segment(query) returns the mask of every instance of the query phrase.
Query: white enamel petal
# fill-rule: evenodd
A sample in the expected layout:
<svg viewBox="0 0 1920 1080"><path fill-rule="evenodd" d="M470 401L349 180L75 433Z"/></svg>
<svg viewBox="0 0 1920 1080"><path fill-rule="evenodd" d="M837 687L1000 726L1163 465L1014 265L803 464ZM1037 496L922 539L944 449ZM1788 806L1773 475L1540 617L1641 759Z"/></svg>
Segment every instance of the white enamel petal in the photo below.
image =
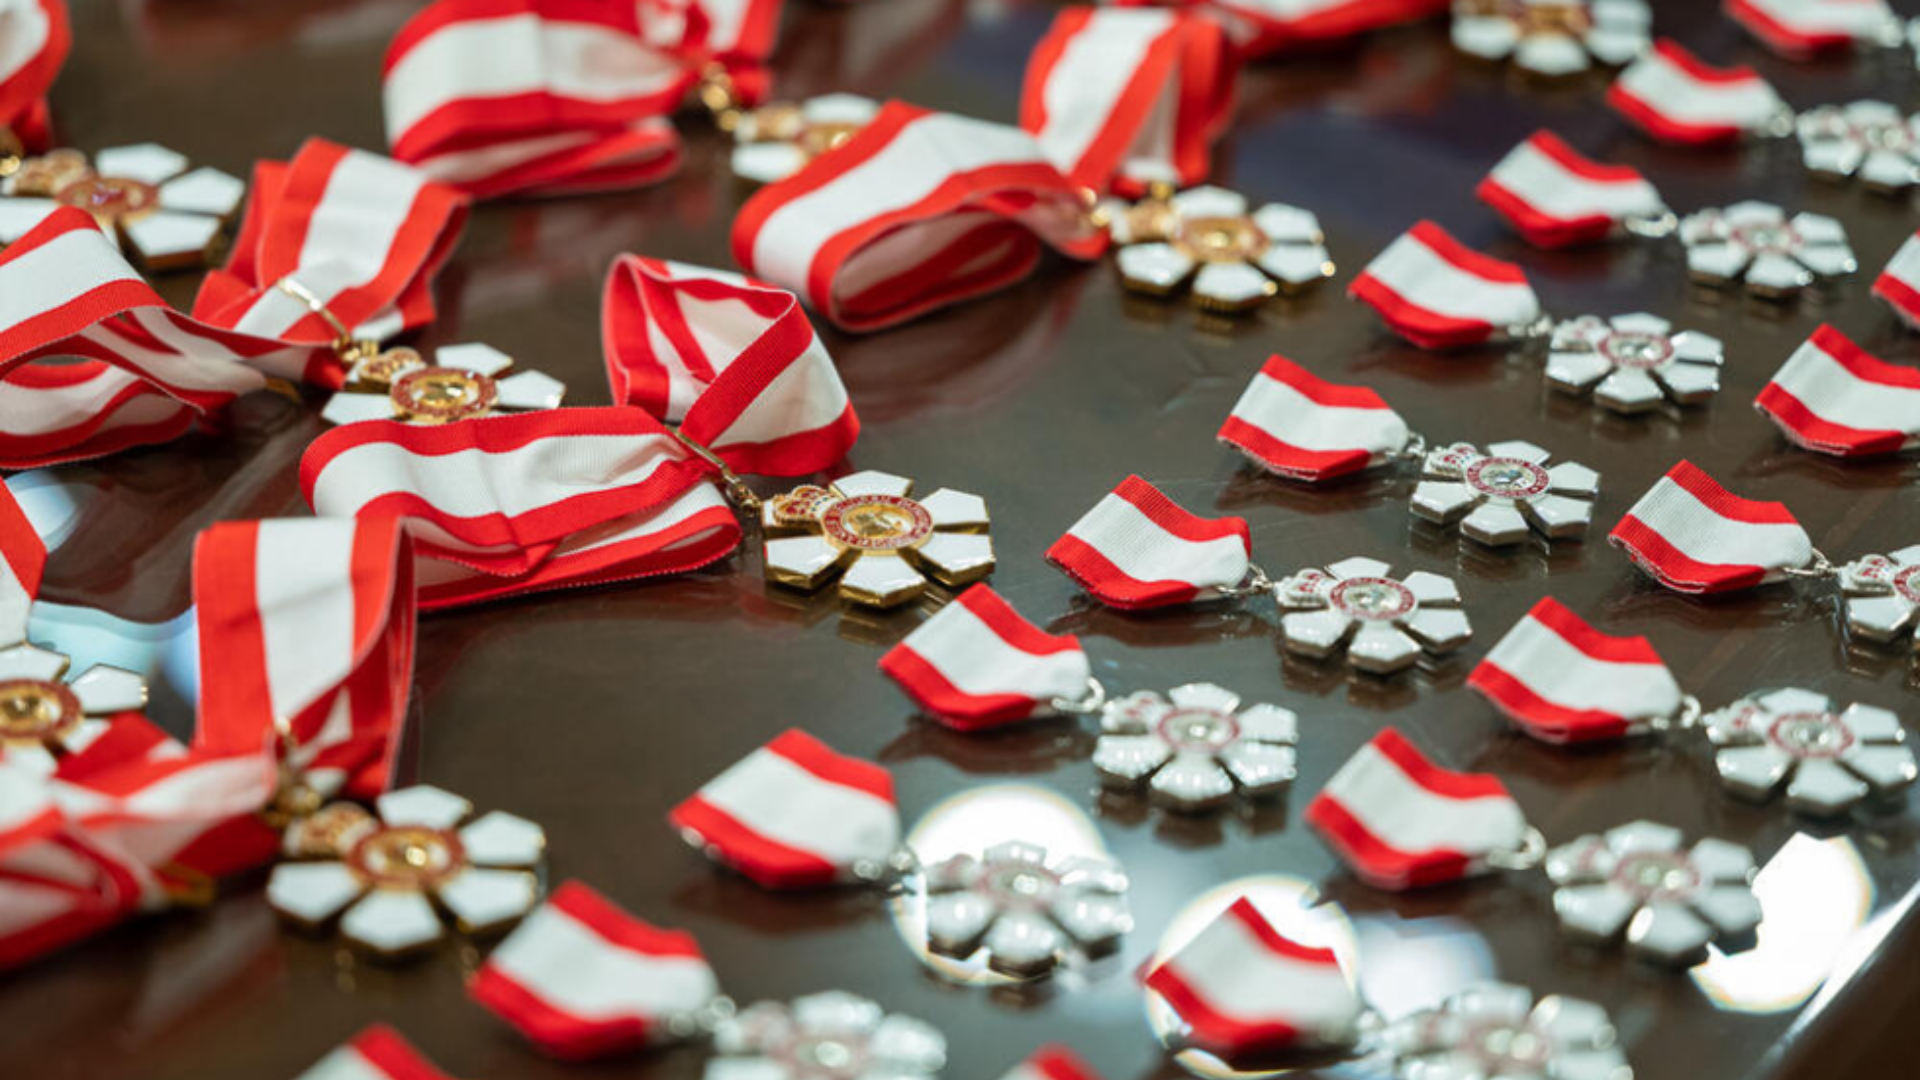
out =
<svg viewBox="0 0 1920 1080"><path fill-rule="evenodd" d="M1447 652L1464 645L1471 637L1470 621L1465 612L1457 609L1437 608L1421 608L1402 620L1404 627L1422 641L1432 652Z"/></svg>
<svg viewBox="0 0 1920 1080"><path fill-rule="evenodd" d="M1594 350L1577 352L1554 352L1549 355L1545 373L1549 382L1557 388L1570 392L1582 392L1613 368L1611 362Z"/></svg>
<svg viewBox="0 0 1920 1080"><path fill-rule="evenodd" d="M1180 709L1203 709L1226 713L1232 713L1238 709L1241 701L1240 696L1226 689L1211 683L1190 683L1173 688L1167 692L1168 701Z"/></svg>
<svg viewBox="0 0 1920 1080"><path fill-rule="evenodd" d="M772 183L786 178L801 169L808 162L808 155L800 146L784 141L765 141L738 145L732 150L730 163L733 173L745 179L760 183Z"/></svg>
<svg viewBox="0 0 1920 1080"><path fill-rule="evenodd" d="M375 890L351 907L341 919L341 931L349 940L379 953L398 954L419 948L439 940L444 934L444 926L425 894L406 891Z"/></svg>
<svg viewBox="0 0 1920 1080"><path fill-rule="evenodd" d="M878 470L863 470L835 480L832 486L845 496L866 495L884 495L903 497L909 495L912 489L912 479Z"/></svg>
<svg viewBox="0 0 1920 1080"><path fill-rule="evenodd" d="M1410 572L1400 583L1410 590L1419 604L1458 604L1461 599L1456 583L1450 578L1427 571Z"/></svg>
<svg viewBox="0 0 1920 1080"><path fill-rule="evenodd" d="M823 537L815 535L803 535L792 537L776 537L765 540L763 557L767 568L795 578L802 579L810 586L818 584L820 579L835 565L841 551Z"/></svg>
<svg viewBox="0 0 1920 1080"><path fill-rule="evenodd" d="M225 219L238 210L245 196L246 182L219 170L208 167L200 167L166 182L158 189L159 205L164 209Z"/></svg>
<svg viewBox="0 0 1920 1080"><path fill-rule="evenodd" d="M503 811L491 811L459 831L460 838L470 860L477 865L492 867L531 867L540 861L544 853L546 841L543 829L534 822Z"/></svg>
<svg viewBox="0 0 1920 1080"><path fill-rule="evenodd" d="M1554 994L1542 1000L1530 1016L1532 1024L1547 1033L1564 1050L1609 1045L1616 1039L1616 1033L1605 1009L1596 1003Z"/></svg>
<svg viewBox="0 0 1920 1080"><path fill-rule="evenodd" d="M1367 557L1351 557L1329 565L1327 569L1335 578L1342 579L1357 577L1382 577L1387 576L1391 568L1389 563Z"/></svg>
<svg viewBox="0 0 1920 1080"><path fill-rule="evenodd" d="M1457 48L1472 55L1487 59L1500 59L1512 54L1520 40L1519 26L1511 19L1499 16L1460 16L1452 21L1451 38Z"/></svg>
<svg viewBox="0 0 1920 1080"><path fill-rule="evenodd" d="M1549 76L1566 76L1590 68L1590 54L1580 41L1566 34L1552 33L1536 33L1523 36L1514 52L1514 62L1523 69Z"/></svg>
<svg viewBox="0 0 1920 1080"><path fill-rule="evenodd" d="M78 698L84 712L90 715L101 715L144 708L147 702L147 691L145 680L136 673L107 665L95 665L71 681L70 687Z"/></svg>
<svg viewBox="0 0 1920 1080"><path fill-rule="evenodd" d="M868 554L857 559L841 578L840 587L842 594L864 603L886 605L899 602L919 593L926 585L926 577L903 558L895 556Z"/></svg>
<svg viewBox="0 0 1920 1080"><path fill-rule="evenodd" d="M1318 658L1330 655L1345 637L1354 621L1345 614L1329 610L1286 613L1282 618L1282 631L1284 642L1289 650Z"/></svg>
<svg viewBox="0 0 1920 1080"><path fill-rule="evenodd" d="M1527 538L1530 531L1523 515L1514 505L1489 502L1476 508L1463 519L1460 526L1462 534L1471 540L1491 546L1505 546L1521 542Z"/></svg>
<svg viewBox="0 0 1920 1080"><path fill-rule="evenodd" d="M1824 694L1799 688L1785 688L1765 694L1757 699L1757 704L1765 710L1775 714L1795 712L1826 712L1833 706L1833 701Z"/></svg>
<svg viewBox="0 0 1920 1080"><path fill-rule="evenodd" d="M1793 218L1791 224L1793 231L1798 234L1804 243L1811 245L1838 244L1844 245L1848 239L1843 225L1833 217L1804 211Z"/></svg>
<svg viewBox="0 0 1920 1080"><path fill-rule="evenodd" d="M390 397L383 393L335 392L322 408L321 415L328 422L339 425L371 420L395 420L396 414Z"/></svg>
<svg viewBox="0 0 1920 1080"><path fill-rule="evenodd" d="M1602 63L1612 67L1624 66L1646 52L1650 43L1650 36L1644 28L1597 25L1585 35L1584 42L1588 50Z"/></svg>
<svg viewBox="0 0 1920 1080"><path fill-rule="evenodd" d="M1763 798L1775 789L1792 764L1784 754L1769 745L1723 747L1716 755L1716 769L1723 783L1735 793L1751 798Z"/></svg>
<svg viewBox="0 0 1920 1080"><path fill-rule="evenodd" d="M1270 203L1262 206L1253 215L1254 225L1275 245L1318 245L1323 239L1322 229L1315 214L1302 208L1278 203Z"/></svg>
<svg viewBox="0 0 1920 1080"><path fill-rule="evenodd" d="M1229 799L1233 792L1233 783L1228 775L1212 757L1196 753L1179 753L1154 775L1150 783L1151 792L1156 802L1181 811L1199 811L1217 806Z"/></svg>
<svg viewBox="0 0 1920 1080"><path fill-rule="evenodd" d="M1409 503L1414 514L1426 520L1442 524L1453 522L1481 501L1481 497L1464 483L1456 481L1423 480L1417 484Z"/></svg>
<svg viewBox="0 0 1920 1080"><path fill-rule="evenodd" d="M474 867L459 874L438 890L438 898L454 916L464 932L482 934L496 932L523 918L539 901L538 879L528 871Z"/></svg>
<svg viewBox="0 0 1920 1080"><path fill-rule="evenodd" d="M1857 262L1849 247L1843 244L1807 245L1796 252L1795 256L1803 266L1822 278L1834 278L1851 274L1858 269Z"/></svg>
<svg viewBox="0 0 1920 1080"><path fill-rule="evenodd" d="M946 1040L934 1026L914 1018L900 1015L885 1015L874 1025L868 1047L873 1060L883 1063L876 1080L918 1080L934 1077L946 1063Z"/></svg>
<svg viewBox="0 0 1920 1080"><path fill-rule="evenodd" d="M1387 674L1402 670L1414 664L1421 654L1421 648L1417 641L1407 633L1385 623L1364 623L1349 645L1349 661L1355 668L1372 673Z"/></svg>
<svg viewBox="0 0 1920 1080"><path fill-rule="evenodd" d="M1247 201L1243 196L1235 192L1215 186L1207 185L1189 189L1175 194L1170 201L1175 212L1184 220L1199 218L1238 217L1247 214Z"/></svg>
<svg viewBox="0 0 1920 1080"><path fill-rule="evenodd" d="M505 409L522 411L558 408L562 403L566 388L560 381L541 371L529 370L506 377L497 383L498 406Z"/></svg>
<svg viewBox="0 0 1920 1080"><path fill-rule="evenodd" d="M953 582L970 581L992 569L995 557L991 537L983 533L957 533L939 532L928 538L918 550L919 557L939 571L938 576Z"/></svg>
<svg viewBox="0 0 1920 1080"><path fill-rule="evenodd" d="M1657 902L1648 905L1635 914L1628 928L1627 939L1632 947L1661 961L1672 963L1684 961L1696 956L1713 937L1713 927L1678 902Z"/></svg>
<svg viewBox="0 0 1920 1080"><path fill-rule="evenodd" d="M989 523L988 509L985 500L976 495L943 487L919 502L932 517L935 526L939 528L968 527L983 527Z"/></svg>
<svg viewBox="0 0 1920 1080"><path fill-rule="evenodd" d="M488 344L479 342L468 342L440 347L435 351L433 363L439 366L473 372L490 377L498 377L514 366L514 360L508 354Z"/></svg>
<svg viewBox="0 0 1920 1080"><path fill-rule="evenodd" d="M462 797L430 785L418 785L380 795L376 802L376 810L382 821L389 826L415 825L439 829L452 828L472 812L472 804Z"/></svg>
<svg viewBox="0 0 1920 1080"><path fill-rule="evenodd" d="M1272 794L1285 788L1296 776L1296 753L1292 747L1253 742L1243 739L1230 744L1220 752L1220 761L1245 794L1257 797Z"/></svg>
<svg viewBox="0 0 1920 1080"><path fill-rule="evenodd" d="M1675 400L1683 405L1696 405L1704 402L1719 390L1719 369L1716 365L1690 362L1676 362L1667 365L1657 371L1656 377Z"/></svg>
<svg viewBox="0 0 1920 1080"><path fill-rule="evenodd" d="M1697 913L1711 924L1718 933L1726 935L1738 935L1752 932L1763 919L1763 908L1750 887L1743 885L1721 886L1704 889L1693 897L1691 902Z"/></svg>
<svg viewBox="0 0 1920 1080"><path fill-rule="evenodd" d="M1745 276L1749 290L1765 295L1783 295L1808 286L1814 281L1814 275L1798 262L1779 254L1763 253L1754 259Z"/></svg>
<svg viewBox="0 0 1920 1080"><path fill-rule="evenodd" d="M1853 704L1840 714L1840 719L1860 742L1886 742L1900 740L1903 736L1903 730L1898 716L1889 710L1860 704Z"/></svg>
<svg viewBox="0 0 1920 1080"><path fill-rule="evenodd" d="M1595 389L1595 400L1603 406L1617 412L1629 414L1643 412L1658 406L1666 400L1659 384L1647 371L1629 368L1621 368L1613 371Z"/></svg>
<svg viewBox="0 0 1920 1080"><path fill-rule="evenodd" d="M1104 779L1121 786L1131 786L1137 784L1172 757L1172 750L1165 741L1153 735L1104 735L1097 741L1091 762Z"/></svg>
<svg viewBox="0 0 1920 1080"><path fill-rule="evenodd" d="M1254 267L1244 263L1208 263L1201 268L1193 283L1193 292L1198 296L1228 309L1239 310L1255 306L1263 302L1272 294L1273 286L1267 277Z"/></svg>
<svg viewBox="0 0 1920 1080"><path fill-rule="evenodd" d="M94 154L94 168L101 176L126 178L157 185L183 172L189 164L186 156L159 144L151 142L103 149Z"/></svg>
<svg viewBox="0 0 1920 1080"><path fill-rule="evenodd" d="M220 219L204 215L161 210L135 220L121 223L121 227L136 252L148 262L184 261L204 255L221 229Z"/></svg>
<svg viewBox="0 0 1920 1080"><path fill-rule="evenodd" d="M1696 278L1715 284L1722 284L1736 279L1748 264L1750 258L1746 250L1725 242L1707 242L1690 246L1687 251L1689 271Z"/></svg>
<svg viewBox="0 0 1920 1080"><path fill-rule="evenodd" d="M14 197L0 198L0 245L11 244L24 236L62 205L54 199Z"/></svg>
<svg viewBox="0 0 1920 1080"><path fill-rule="evenodd" d="M1526 508L1526 515L1549 537L1555 539L1576 539L1584 536L1589 531L1594 511L1594 503L1588 500L1571 498L1555 494L1549 494L1530 501Z"/></svg>
<svg viewBox="0 0 1920 1080"><path fill-rule="evenodd" d="M24 679L46 681L58 679L67 669L69 662L65 655L26 643L22 643L0 650L0 680Z"/></svg>
<svg viewBox="0 0 1920 1080"><path fill-rule="evenodd" d="M808 99L801 106L802 116L812 124L866 124L877 114L880 105L872 99L861 95L845 93L829 93Z"/></svg>
<svg viewBox="0 0 1920 1080"><path fill-rule="evenodd" d="M1097 953L1108 951L1132 926L1132 919L1125 897L1109 892L1071 887L1063 890L1052 907L1051 915L1075 941L1090 952Z"/></svg>
<svg viewBox="0 0 1920 1080"><path fill-rule="evenodd" d="M1831 177L1844 177L1852 175L1860 166L1865 156L1863 147L1851 140L1834 138L1806 139L1803 135L1802 144L1803 165L1812 172Z"/></svg>
<svg viewBox="0 0 1920 1080"><path fill-rule="evenodd" d="M1888 190L1899 190L1913 185L1917 181L1916 165L1913 159L1905 154L1883 149L1870 153L1859 168L1858 175L1863 182L1871 186Z"/></svg>
<svg viewBox="0 0 1920 1080"><path fill-rule="evenodd" d="M267 900L276 911L299 923L316 926L332 918L365 892L365 888L358 877L345 864L338 862L286 862L273 867L266 889Z"/></svg>
<svg viewBox="0 0 1920 1080"><path fill-rule="evenodd" d="M1724 358L1724 345L1719 338L1696 331L1688 330L1674 336L1671 340L1677 359L1702 363L1720 364Z"/></svg>
<svg viewBox="0 0 1920 1080"><path fill-rule="evenodd" d="M1869 795L1869 785L1836 762L1825 759L1809 759L1800 762L1787 786L1787 798L1790 806L1803 812L1816 815L1835 815L1843 812Z"/></svg>
<svg viewBox="0 0 1920 1080"><path fill-rule="evenodd" d="M1566 886L1556 890L1553 897L1555 910L1563 926L1570 932L1589 939L1605 941L1610 940L1620 933L1639 906L1635 896L1610 881L1595 884Z"/></svg>
<svg viewBox="0 0 1920 1080"><path fill-rule="evenodd" d="M1912 751L1903 745L1875 745L1856 748L1845 757L1846 765L1880 792L1896 791L1914 783L1916 764Z"/></svg>
<svg viewBox="0 0 1920 1080"><path fill-rule="evenodd" d="M1875 641L1891 641L1906 630L1913 621L1916 609L1912 603L1897 595L1857 596L1846 598L1845 605L1848 625L1855 633Z"/></svg>
<svg viewBox="0 0 1920 1080"><path fill-rule="evenodd" d="M1265 703L1256 703L1249 706L1237 715L1236 720L1245 738L1261 742L1278 743L1294 743L1297 739L1298 718L1291 710Z"/></svg>
<svg viewBox="0 0 1920 1080"><path fill-rule="evenodd" d="M1025 976L1041 974L1055 965L1057 956L1068 945L1064 934L1050 919L1032 912L1010 912L997 918L987 932L982 945L988 951L988 964L991 969L1007 974Z"/></svg>
<svg viewBox="0 0 1920 1080"><path fill-rule="evenodd" d="M1154 293L1167 293L1176 288L1192 274L1196 266L1195 261L1169 244L1158 242L1125 246L1116 253L1117 265L1124 279L1135 288Z"/></svg>
<svg viewBox="0 0 1920 1080"><path fill-rule="evenodd" d="M1335 271L1330 255L1324 247L1310 244L1282 243L1273 246L1259 257L1258 262L1261 269L1285 285L1297 287L1332 276Z"/></svg>
<svg viewBox="0 0 1920 1080"><path fill-rule="evenodd" d="M1510 440L1490 443L1487 448L1489 456L1514 458L1536 464L1544 463L1550 456L1550 452L1535 444L1517 440Z"/></svg>
<svg viewBox="0 0 1920 1080"><path fill-rule="evenodd" d="M927 932L930 946L935 952L963 958L970 955L978 948L980 939L997 914L998 908L983 896L970 891L958 891L928 897L926 904Z"/></svg>

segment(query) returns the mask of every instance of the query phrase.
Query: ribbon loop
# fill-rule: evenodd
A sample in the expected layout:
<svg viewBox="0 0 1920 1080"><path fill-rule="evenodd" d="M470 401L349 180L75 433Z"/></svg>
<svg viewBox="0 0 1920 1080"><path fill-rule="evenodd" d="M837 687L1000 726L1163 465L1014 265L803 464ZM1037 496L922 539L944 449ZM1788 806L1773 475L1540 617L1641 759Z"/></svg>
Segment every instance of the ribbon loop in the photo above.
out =
<svg viewBox="0 0 1920 1080"><path fill-rule="evenodd" d="M1844 458L1891 454L1920 445L1920 369L1888 363L1870 354L1831 325L1823 325L1789 357L1756 398L1756 409L1773 420L1787 439L1806 449Z"/></svg>
<svg viewBox="0 0 1920 1080"><path fill-rule="evenodd" d="M1805 567L1813 561L1814 551L1809 535L1782 503L1749 500L1730 493L1689 461L1681 461L1640 498L1610 533L1609 540L1659 583L1681 593L1706 594L1735 591L1783 579L1788 569Z"/></svg>
<svg viewBox="0 0 1920 1080"><path fill-rule="evenodd" d="M1476 189L1477 196L1501 214L1532 245L1551 249L1595 242L1632 231L1647 231L1654 221L1672 218L1655 188L1634 167L1604 165L1584 157L1553 133L1542 129L1514 148L1489 172Z"/></svg>
<svg viewBox="0 0 1920 1080"><path fill-rule="evenodd" d="M1144 479L1131 475L1068 530L1047 552L1048 560L1079 583L1100 602L1121 609L1146 609L1219 599L1248 579L1252 538L1246 521L1237 517L1206 519L1189 513Z"/></svg>
<svg viewBox="0 0 1920 1080"><path fill-rule="evenodd" d="M1348 294L1374 308L1390 330L1416 346L1431 350L1462 348L1500 340L1534 324L1542 316L1539 302L1521 267L1467 248L1432 221L1421 221L1383 250L1350 286Z"/></svg>
<svg viewBox="0 0 1920 1080"><path fill-rule="evenodd" d="M1254 463L1281 476L1315 483L1393 462L1414 440L1404 420L1371 388L1330 383L1275 354L1256 374L1216 436L1220 441L1241 451Z"/></svg>
<svg viewBox="0 0 1920 1080"><path fill-rule="evenodd" d="M1671 39L1660 39L1649 52L1622 71L1605 96L1612 107L1658 141L1679 145L1708 145L1731 142L1747 136L1767 133L1787 108L1771 85L1750 67L1718 68L1706 64Z"/></svg>
<svg viewBox="0 0 1920 1080"><path fill-rule="evenodd" d="M0 177L12 171L6 163L18 165L21 153L39 153L48 147L50 129L46 96L72 46L70 24L64 0L18 0L0 12L0 72Z"/></svg>
<svg viewBox="0 0 1920 1080"><path fill-rule="evenodd" d="M1527 734L1553 744L1593 743L1637 735L1666 725L1682 712L1685 697L1667 666L1644 637L1616 637L1599 632L1553 598L1544 598L1495 645L1472 673L1468 683Z"/></svg>
<svg viewBox="0 0 1920 1080"><path fill-rule="evenodd" d="M880 659L879 669L895 681L934 720L963 731L981 730L1053 714L1059 700L1080 701L1091 683L1091 666L1076 637L1049 635L1026 620L987 585L975 585L923 623Z"/></svg>
<svg viewBox="0 0 1920 1080"><path fill-rule="evenodd" d="M227 265L207 275L195 300L194 315L213 324L303 348L287 362L258 365L270 374L338 390L345 380L346 364L336 350L344 338L378 340L430 323L436 315L430 285L456 244L468 214L468 201L459 192L393 160L311 138L289 162L257 162L250 201Z"/></svg>
<svg viewBox="0 0 1920 1080"><path fill-rule="evenodd" d="M1077 185L1101 193L1111 190L1133 199L1157 184L1194 185L1208 178L1212 145L1223 134L1233 106L1239 64L1218 23L1199 15L1148 8L1074 7L1064 9L1034 51L1026 73L1019 125L1034 135L1053 163Z"/></svg>
<svg viewBox="0 0 1920 1080"><path fill-rule="evenodd" d="M23 641L27 638L30 608L39 591L47 559L47 549L45 543L6 484L0 481L0 647Z"/></svg>
<svg viewBox="0 0 1920 1080"><path fill-rule="evenodd" d="M734 221L733 257L748 273L792 290L834 325L852 331L876 331L1006 287L1031 273L1046 246L1074 259L1091 260L1105 250L1106 234L1094 224L1084 189L1059 171L1033 136L1019 129L889 102L874 120L832 153L754 194Z"/></svg>

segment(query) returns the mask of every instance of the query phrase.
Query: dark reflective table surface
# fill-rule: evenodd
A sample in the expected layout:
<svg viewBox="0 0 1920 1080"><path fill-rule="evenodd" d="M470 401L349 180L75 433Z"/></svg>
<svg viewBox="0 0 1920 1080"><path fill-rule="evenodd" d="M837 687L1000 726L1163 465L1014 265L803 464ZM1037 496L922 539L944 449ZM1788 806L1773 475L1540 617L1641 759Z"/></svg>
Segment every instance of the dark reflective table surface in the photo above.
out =
<svg viewBox="0 0 1920 1080"><path fill-rule="evenodd" d="M1749 404L1782 359L1825 319L1883 357L1912 364L1920 350L1866 287L1918 220L1910 202L1807 179L1790 140L1713 153L1657 148L1603 107L1601 79L1546 89L1456 58L1439 23L1379 35L1340 51L1250 69L1234 134L1219 152L1219 182L1318 212L1341 273L1334 284L1229 326L1123 296L1110 267L1054 264L1005 294L871 338L824 332L867 427L852 462L986 495L1001 563L992 585L1041 626L1081 635L1102 680L1120 692L1208 680L1301 714L1300 778L1285 798L1256 814L1182 820L1098 795L1088 730L1063 722L981 740L928 726L873 667L926 611L871 616L763 584L755 552L678 581L557 594L424 619L405 773L545 825L554 880L578 876L650 921L693 930L738 1001L844 987L945 1028L957 1080L992 1080L1043 1041L1068 1042L1113 1080L1182 1077L1152 1037L1134 975L1165 933L1249 887L1276 913L1348 945L1369 998L1388 1015L1427 1005L1469 979L1496 977L1604 1003L1646 1080L1912 1076L1920 937L1908 916L1920 885L1920 815L1911 801L1830 826L1724 797L1700 740L1571 754L1510 735L1463 681L1485 649L1543 595L1553 595L1609 633L1649 635L1687 689L1713 707L1760 687L1796 685L1920 717L1919 677L1907 651L1849 644L1831 589L1802 584L1705 603L1661 592L1599 536L1682 455L1746 496L1785 501L1836 560L1920 542L1915 460L1842 465L1789 448ZM462 994L478 953L451 947L404 968L370 966L276 927L255 882L240 882L210 910L141 921L0 982L0 1051L8 1077L290 1078L370 1021L390 1021L452 1074L467 1078L698 1077L697 1049L581 1067L544 1062ZM935 853L1019 837L1114 854L1131 870L1137 930L1108 964L1026 993L917 959L883 896L772 896L708 867L664 826L666 810L700 783L790 724L891 768L913 837ZM1450 767L1498 772L1548 839L1562 841L1643 816L1752 846L1767 918L1752 949L1673 975L1562 940L1543 875L1519 873L1409 897L1373 893L1345 873L1299 819L1309 799L1355 748L1392 723ZM344 0L81 2L74 11L78 46L54 99L67 141L88 148L152 139L238 174L313 135L379 148L378 72L385 42L416 4ZM188 563L194 534L213 520L301 513L294 468L319 426L310 408L261 394L234 407L224 427L162 448L12 480L55 543L36 631L71 652L148 669L157 720L183 736L192 726ZM1139 472L1195 512L1248 517L1259 562L1278 574L1360 553L1458 578L1477 636L1454 662L1388 681L1284 657L1270 603L1133 618L1096 609L1040 557L1048 544L1128 472ZM1276 351L1335 381L1371 384L1432 440L1528 439L1604 474L1594 539L1496 558L1411 527L1406 473L1308 491L1254 473L1212 436L1254 370ZM597 311L606 266L621 251L727 266L726 228L742 199L720 139L691 116L685 174L639 194L483 206L440 284L443 316L423 344L484 340L568 381L570 403L604 403ZM1624 421L1546 390L1537 352L1502 348L1432 356L1402 345L1340 291L1374 253L1422 216L1526 270L1553 315L1650 310L1727 342L1724 389L1706 409ZM1563 254L1529 251L1471 194L1475 182L1512 144L1545 125L1596 157L1640 166L1680 212L1757 197L1843 219L1864 270L1830 295L1775 309L1690 291L1678 242L1640 241ZM1014 117L1023 61L1056 9L1016 0L875 0L846 9L793 0L777 69L787 93L849 88L998 119ZM1659 5L1659 26L1715 62L1753 61L1797 107L1872 95L1910 105L1916 76L1901 53L1794 66L1768 57L1702 1ZM1329 1077L1380 1075L1365 1062L1320 1068ZM161 288L184 305L196 283L175 275Z"/></svg>

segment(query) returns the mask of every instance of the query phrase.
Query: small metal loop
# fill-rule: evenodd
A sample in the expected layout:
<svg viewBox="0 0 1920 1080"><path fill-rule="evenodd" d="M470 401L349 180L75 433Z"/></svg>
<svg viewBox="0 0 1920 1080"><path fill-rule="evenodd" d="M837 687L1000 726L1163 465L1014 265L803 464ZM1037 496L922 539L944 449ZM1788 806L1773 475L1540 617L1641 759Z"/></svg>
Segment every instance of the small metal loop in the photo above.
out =
<svg viewBox="0 0 1920 1080"><path fill-rule="evenodd" d="M1429 450L1429 443L1425 436L1417 432L1410 432L1407 441L1399 452L1401 458L1417 462L1424 461Z"/></svg>
<svg viewBox="0 0 1920 1080"><path fill-rule="evenodd" d="M1509 326L1506 332L1509 339L1517 341L1531 341L1543 339L1551 335L1556 321L1549 315L1543 313L1530 323Z"/></svg>
<svg viewBox="0 0 1920 1080"><path fill-rule="evenodd" d="M1250 565L1247 575L1241 582L1233 586L1222 588L1217 592L1221 599L1241 599L1265 594L1274 588L1276 583L1265 570L1257 565Z"/></svg>
<svg viewBox="0 0 1920 1080"><path fill-rule="evenodd" d="M1704 713L1704 706L1696 696L1690 694L1683 696L1679 711L1672 715L1654 718L1649 725L1651 730L1660 733L1689 730L1697 726Z"/></svg>
<svg viewBox="0 0 1920 1080"><path fill-rule="evenodd" d="M1840 569L1822 552L1816 548L1812 550L1812 560L1806 567L1786 567L1782 572L1785 576L1806 579L1828 579L1837 577Z"/></svg>
<svg viewBox="0 0 1920 1080"><path fill-rule="evenodd" d="M1663 209L1661 213L1653 217L1631 216L1623 219L1622 225L1628 233L1637 237L1652 239L1662 239L1672 235L1678 230L1679 220L1677 214L1669 209Z"/></svg>
<svg viewBox="0 0 1920 1080"><path fill-rule="evenodd" d="M355 338L350 329L317 296L289 274L275 282L275 288L299 301L329 325L336 335L331 347L342 364L348 366L377 354L380 346L376 341Z"/></svg>
<svg viewBox="0 0 1920 1080"><path fill-rule="evenodd" d="M1049 704L1059 713L1078 716L1089 716L1097 714L1103 710L1109 699L1108 690L1096 679L1090 677L1087 681L1087 694L1083 697L1075 700L1057 696Z"/></svg>
<svg viewBox="0 0 1920 1080"><path fill-rule="evenodd" d="M743 479L712 451L674 427L671 432L682 444L691 450L704 461L718 471L729 498L744 511L757 515L762 507L761 500L747 485Z"/></svg>
<svg viewBox="0 0 1920 1080"><path fill-rule="evenodd" d="M1762 131L1767 136L1775 138L1785 138L1797 134L1797 115L1794 110L1783 104L1767 121Z"/></svg>
<svg viewBox="0 0 1920 1080"><path fill-rule="evenodd" d="M1519 848L1511 851L1490 851L1484 858L1488 866L1503 870L1527 870L1538 866L1543 862L1548 849L1546 838L1538 829L1529 827Z"/></svg>

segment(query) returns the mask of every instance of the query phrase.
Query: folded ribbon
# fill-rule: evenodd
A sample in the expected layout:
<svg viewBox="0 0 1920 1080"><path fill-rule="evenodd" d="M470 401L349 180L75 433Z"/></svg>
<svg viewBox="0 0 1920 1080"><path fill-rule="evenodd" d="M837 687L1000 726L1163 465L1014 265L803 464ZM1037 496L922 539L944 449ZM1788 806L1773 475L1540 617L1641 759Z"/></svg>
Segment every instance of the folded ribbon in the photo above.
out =
<svg viewBox="0 0 1920 1080"><path fill-rule="evenodd" d="M72 40L64 0L26 0L9 4L0 14L0 160L24 152L40 152L47 148L50 135L49 115L45 95L66 59Z"/></svg>
<svg viewBox="0 0 1920 1080"><path fill-rule="evenodd" d="M1161 0L1117 0L1126 6L1158 4L1198 11L1222 23L1230 39L1243 56L1253 58L1287 50L1314 47L1384 27L1435 16L1448 10L1448 0L1179 0L1173 4Z"/></svg>

